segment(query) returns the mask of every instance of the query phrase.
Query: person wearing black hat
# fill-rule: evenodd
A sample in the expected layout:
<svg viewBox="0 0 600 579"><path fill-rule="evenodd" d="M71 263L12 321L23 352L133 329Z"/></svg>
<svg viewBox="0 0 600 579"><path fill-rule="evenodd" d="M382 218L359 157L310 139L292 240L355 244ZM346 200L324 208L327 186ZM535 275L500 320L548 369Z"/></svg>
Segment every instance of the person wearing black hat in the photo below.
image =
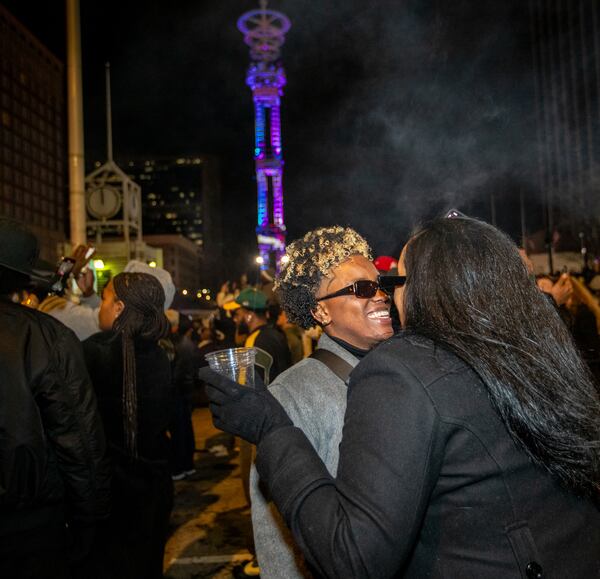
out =
<svg viewBox="0 0 600 579"><path fill-rule="evenodd" d="M9 296L28 286L31 280L48 280L49 274L38 259L38 241L20 223L0 217L0 577L15 579L34 577L38 579L78 576L75 567L80 568L92 539L96 522L109 514L109 471L105 458L105 439L92 386L86 369L80 342L63 324L36 310L13 303Z"/></svg>

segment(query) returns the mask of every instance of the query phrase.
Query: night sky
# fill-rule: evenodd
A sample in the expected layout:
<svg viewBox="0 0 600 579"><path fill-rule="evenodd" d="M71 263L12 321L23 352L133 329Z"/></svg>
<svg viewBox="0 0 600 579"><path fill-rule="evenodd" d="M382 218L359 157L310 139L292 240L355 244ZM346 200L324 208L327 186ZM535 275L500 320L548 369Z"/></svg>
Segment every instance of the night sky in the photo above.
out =
<svg viewBox="0 0 600 579"><path fill-rule="evenodd" d="M355 227L371 241L377 254L396 254L416 223L452 205L490 221L492 194L495 198L497 223L516 237L520 231L519 192L524 193L530 231L542 227L542 211L538 201L533 86L527 3L522 0L441 1L271 0L268 7L284 12L293 22L281 55L288 79L282 106L286 222L290 240L319 225L338 223ZM253 159L253 113L251 93L244 81L249 55L235 22L243 12L259 7L255 0L155 0L81 2L86 161L105 159L104 62L111 61L115 157L168 155L215 154L221 158L227 248L242 268L257 253L254 234L256 205ZM64 61L64 6L62 1L2 0L2 2Z"/></svg>

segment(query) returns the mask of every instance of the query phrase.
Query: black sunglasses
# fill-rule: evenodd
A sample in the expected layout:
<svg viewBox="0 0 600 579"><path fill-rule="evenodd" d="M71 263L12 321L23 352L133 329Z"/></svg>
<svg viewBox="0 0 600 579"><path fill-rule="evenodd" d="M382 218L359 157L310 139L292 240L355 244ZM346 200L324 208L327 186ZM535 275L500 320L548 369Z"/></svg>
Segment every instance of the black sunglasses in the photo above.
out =
<svg viewBox="0 0 600 579"><path fill-rule="evenodd" d="M406 281L406 276L397 276L392 275L388 276L378 276L378 281L366 280L357 280L352 284L332 293L316 299L320 301L346 295L353 295L358 298L365 299L369 299L374 297L380 289L388 295L392 295L396 287L404 285Z"/></svg>

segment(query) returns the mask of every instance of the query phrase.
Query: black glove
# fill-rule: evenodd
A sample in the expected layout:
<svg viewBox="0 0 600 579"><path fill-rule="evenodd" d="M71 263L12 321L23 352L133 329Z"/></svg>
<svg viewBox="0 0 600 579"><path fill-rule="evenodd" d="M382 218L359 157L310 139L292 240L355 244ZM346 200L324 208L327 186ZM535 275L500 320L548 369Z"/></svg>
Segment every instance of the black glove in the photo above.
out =
<svg viewBox="0 0 600 579"><path fill-rule="evenodd" d="M240 437L254 444L258 444L267 434L285 426L291 426L292 422L279 402L272 396L268 390L258 390L240 385L226 377L206 367L199 370L199 376L207 385L206 392L210 402L209 407L212 414L215 427Z"/></svg>

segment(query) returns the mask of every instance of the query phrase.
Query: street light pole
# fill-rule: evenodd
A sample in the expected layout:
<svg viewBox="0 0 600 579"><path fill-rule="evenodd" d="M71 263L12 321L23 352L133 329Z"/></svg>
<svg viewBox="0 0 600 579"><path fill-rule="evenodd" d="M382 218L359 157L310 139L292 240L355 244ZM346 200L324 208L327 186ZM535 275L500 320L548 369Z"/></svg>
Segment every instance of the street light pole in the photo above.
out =
<svg viewBox="0 0 600 579"><path fill-rule="evenodd" d="M66 0L67 32L67 73L69 156L69 200L71 244L74 246L86 243L85 174L82 85L81 62L81 45L79 0Z"/></svg>

